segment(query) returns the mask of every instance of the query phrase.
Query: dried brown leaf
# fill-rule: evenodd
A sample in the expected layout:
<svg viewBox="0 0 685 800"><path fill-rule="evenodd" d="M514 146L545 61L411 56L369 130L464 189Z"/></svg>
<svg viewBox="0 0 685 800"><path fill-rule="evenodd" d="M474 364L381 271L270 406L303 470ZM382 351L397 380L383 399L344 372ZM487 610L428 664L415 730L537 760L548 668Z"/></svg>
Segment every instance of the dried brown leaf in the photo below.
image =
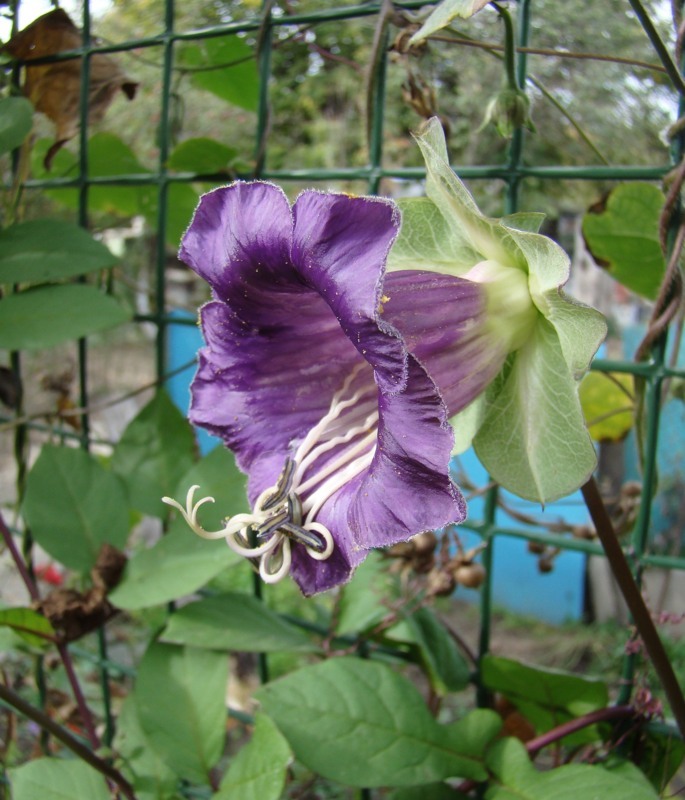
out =
<svg viewBox="0 0 685 800"><path fill-rule="evenodd" d="M35 60L40 60L59 53L79 49L82 45L82 34L64 10L56 9L39 18L14 36L3 48L13 57L24 62L24 77L22 89L37 111L42 112L56 124L55 141L45 157L45 168L49 169L53 157L64 144L78 133L80 124L81 70L82 57L75 57L49 63L30 64ZM105 54L93 54L89 63L88 125L95 124L102 120L117 91L123 91L129 100L134 98L138 84L126 76L116 60Z"/></svg>

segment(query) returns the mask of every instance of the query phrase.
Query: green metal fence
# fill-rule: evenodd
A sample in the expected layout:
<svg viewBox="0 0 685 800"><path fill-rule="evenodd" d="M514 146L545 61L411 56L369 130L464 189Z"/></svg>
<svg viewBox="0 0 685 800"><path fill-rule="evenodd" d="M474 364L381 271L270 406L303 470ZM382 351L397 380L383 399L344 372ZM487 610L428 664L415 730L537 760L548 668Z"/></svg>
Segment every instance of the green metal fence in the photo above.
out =
<svg viewBox="0 0 685 800"><path fill-rule="evenodd" d="M378 193L383 179L421 180L422 168L396 167L386 162L384 130L387 46L375 66L374 93L371 109L369 159L363 166L340 164L334 168L274 170L269 167L269 115L273 36L286 27L318 25L364 17L378 18L380 4L375 2L331 8L324 2L320 10L305 14L274 12L274 4L267 1L260 12L241 20L199 31L176 32L174 0L165 0L160 9L160 31L157 35L98 45L93 37L89 1L85 0L82 13L83 47L77 51L60 54L59 58L83 57L78 173L68 177L26 180L26 189L74 188L78 191L78 222L87 228L89 221L89 196L95 186L153 186L157 194L154 303L151 312L137 315L135 323L155 326L154 368L159 382L166 379L166 351L169 326L183 323L169 313L166 271L169 249L166 243L170 188L177 183L215 184L226 180L223 175L170 172L167 167L170 152L175 50L179 44L232 34L247 34L258 41L257 58L260 88L255 130L256 169L238 177L270 179L283 185L307 183L328 186L347 181L364 181L368 193ZM91 57L97 53L144 53L152 49L161 51L159 113L159 147L156 168L147 174L118 175L114 177L93 177L89 172L87 106ZM685 569L685 558L649 553L649 535L656 475L657 444L665 381L685 377L685 371L666 364L665 337L659 338L649 359L643 362L596 360L594 369L637 375L646 382L647 428L642 503L628 548L634 573L639 577L646 567L655 566L678 570ZM452 165L461 177L475 181L502 181L502 213L512 213L520 207L520 194L527 181L660 180L672 166L667 163L648 166L538 165L526 163L526 147L530 136L520 130L515 133L501 163ZM489 490L485 519L468 523L489 542L503 536L514 536L558 548L600 555L603 548L596 542L532 530L501 527L497 515L497 488ZM88 382L89 345L85 340L78 344L79 404L88 409L91 398ZM524 47L528 43L536 0L520 0L516 8L518 44ZM482 589L480 653L488 651L492 621L491 587L488 579ZM15 446L19 484L26 470L25 443L32 425L18 427ZM79 437L87 449L93 442L87 414L83 415L80 433L61 427L55 433L63 437ZM519 84L527 84L527 54L519 51L516 67ZM422 7L424 2L395 2L396 9L413 10ZM625 656L625 678L632 677L634 656ZM21 356L13 355L13 366L19 374L22 368ZM104 669L108 668L104 639L101 654ZM681 157L678 140L673 151L674 162ZM487 569L493 548L487 548L484 554ZM622 701L631 693L627 683Z"/></svg>

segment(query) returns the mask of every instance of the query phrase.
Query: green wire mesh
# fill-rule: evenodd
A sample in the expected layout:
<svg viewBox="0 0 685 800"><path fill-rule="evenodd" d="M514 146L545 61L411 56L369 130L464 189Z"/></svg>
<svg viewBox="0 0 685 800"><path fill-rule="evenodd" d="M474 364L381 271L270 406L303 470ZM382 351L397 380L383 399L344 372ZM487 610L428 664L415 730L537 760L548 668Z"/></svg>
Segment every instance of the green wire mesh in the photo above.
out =
<svg viewBox="0 0 685 800"><path fill-rule="evenodd" d="M273 2L265 1L261 13L243 21L192 32L174 31L174 0L164 0L160 34L101 46L92 39L90 3L85 0L82 13L83 47L71 55L83 55L78 173L70 177L26 181L26 188L44 189L70 187L78 189L78 222L88 227L90 193L95 186L154 186L157 193L154 306L150 313L136 315L135 324L152 324L155 329L155 372L160 382L165 379L169 325L188 323L170 316L167 301L166 269L168 253L165 237L168 221L170 187L178 183L225 181L225 177L167 171L173 123L173 69L176 44L233 34L249 34L258 39L257 64L260 88L255 131L256 170L238 177L268 179L283 184L329 184L342 181L362 181L370 193L378 193L382 179L420 180L425 174L422 168L386 166L384 162L384 119L386 87L387 46L375 67L369 120L370 140L366 165L341 165L325 169L270 169L268 155L270 91L273 37L279 28L329 23L379 15L380 3L369 3L339 8L324 7L310 14L273 14ZM152 48L161 50L159 113L159 149L156 169L144 174L95 177L89 175L87 105L91 57L96 53L146 52ZM646 383L647 430L643 482L643 500L630 545L631 562L638 579L646 566L685 570L685 557L651 554L647 543L652 515L660 416L665 380L685 377L684 371L667 367L665 359L665 343L661 341L648 362L635 363L603 359L595 362L593 369L639 375ZM513 213L519 208L521 188L527 180L659 180L670 166L602 166L532 165L525 162L527 134L519 130L514 134L503 163L479 165L453 165L462 178L485 181L502 180L504 213ZM467 523L487 541L493 542L506 535L567 550L599 555L602 551L598 543L534 530L506 528L496 524L497 488L488 493L483 520ZM482 590L480 656L488 651L492 624L492 589L489 576ZM535 1L520 0L516 7L518 45L527 45ZM78 347L80 402L85 409L89 406L88 368L89 350L85 340ZM86 414L80 433L60 431L61 436L79 436L84 447L90 447L93 440ZM520 86L527 83L527 55L517 54L517 76ZM394 2L398 9L412 10L422 7L424 2ZM107 652L101 637L101 663L106 687ZM486 571L491 576L492 546L484 551ZM630 678L633 671L633 656L626 656L624 676ZM18 447L18 469L21 475L27 467ZM266 664L262 664L262 677L266 676Z"/></svg>

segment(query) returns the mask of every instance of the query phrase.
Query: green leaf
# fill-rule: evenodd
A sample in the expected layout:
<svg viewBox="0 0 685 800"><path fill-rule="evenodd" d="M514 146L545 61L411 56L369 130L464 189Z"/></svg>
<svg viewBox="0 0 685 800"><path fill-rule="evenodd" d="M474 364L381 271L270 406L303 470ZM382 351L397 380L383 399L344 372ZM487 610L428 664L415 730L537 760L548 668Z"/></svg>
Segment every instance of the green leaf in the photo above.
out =
<svg viewBox="0 0 685 800"><path fill-rule="evenodd" d="M254 52L245 40L234 35L204 39L200 44L187 45L179 49L178 60L179 68L191 68L191 82L197 88L206 90L231 104L249 111L256 111L258 106L259 88L259 81Z"/></svg>
<svg viewBox="0 0 685 800"><path fill-rule="evenodd" d="M641 771L659 792L663 792L673 777L679 770L685 757L685 743L677 735L651 730L641 730L639 734L639 766Z"/></svg>
<svg viewBox="0 0 685 800"><path fill-rule="evenodd" d="M412 787L394 790L387 796L389 800L469 800L467 796L444 783L439 783L435 784L430 784L417 787Z"/></svg>
<svg viewBox="0 0 685 800"><path fill-rule="evenodd" d="M109 596L112 603L123 609L140 609L164 603L195 591L223 570L236 564L241 559L221 540L204 540L191 531L179 514L169 528L169 532L152 547L136 554L129 560L122 581ZM215 496L215 504L206 504L200 509L199 520L208 531L220 528L225 517L244 510L247 504L244 488L244 476L237 470L232 454L219 446L195 465L181 480L173 496L184 501L188 489L197 483L201 488L201 495Z"/></svg>
<svg viewBox="0 0 685 800"><path fill-rule="evenodd" d="M30 608L8 608L0 610L0 626L5 626L14 630L28 643L35 646L43 646L56 634L48 618Z"/></svg>
<svg viewBox="0 0 685 800"><path fill-rule="evenodd" d="M59 220L41 219L13 225L0 232L0 283L46 282L82 274L112 266L117 260L105 245L94 240L89 233L77 225Z"/></svg>
<svg viewBox="0 0 685 800"><path fill-rule="evenodd" d="M453 725L439 725L430 714L416 688L386 665L354 658L335 658L316 665L303 668L261 688L256 694L262 706L288 740L297 758L309 768L326 778L348 785L361 787L422 785L456 776L480 781L486 778L482 755L486 746L498 732L501 723L494 711L474 711Z"/></svg>
<svg viewBox="0 0 685 800"><path fill-rule="evenodd" d="M489 788L485 795L486 800L552 800L603 800L607 798L619 798L623 800L657 800L658 796L641 773L635 768L624 770L607 770L600 766L580 765L567 765L540 774L531 763L523 744L517 739L507 738L496 744L488 753L488 765L500 785Z"/></svg>
<svg viewBox="0 0 685 800"><path fill-rule="evenodd" d="M39 758L30 761L22 766L9 770L13 800L75 800L75 798L88 798L88 800L111 800L111 796L104 776L82 761L74 759L48 758Z"/></svg>
<svg viewBox="0 0 685 800"><path fill-rule="evenodd" d="M225 654L192 648L153 643L146 652L139 666L134 694L141 729L150 745L166 765L180 777L195 783L206 784L210 782L209 772L221 757L225 736L226 712L225 696L228 676L228 662Z"/></svg>
<svg viewBox="0 0 685 800"><path fill-rule="evenodd" d="M18 97L0 98L0 155L19 147L30 131L33 123L33 106L27 99Z"/></svg>
<svg viewBox="0 0 685 800"><path fill-rule="evenodd" d="M655 300L665 272L665 261L659 242L659 219L665 200L663 193L656 186L641 182L619 184L601 204L590 209L583 219L582 230L591 254L600 265L606 268L610 275L625 287L650 300Z"/></svg>
<svg viewBox="0 0 685 800"><path fill-rule="evenodd" d="M240 558L221 540L209 541L200 538L188 528L183 520L177 520L167 533L153 547L135 554L128 562L121 582L108 597L115 606L122 609L135 610L162 604L191 593L203 586L221 571L235 565Z"/></svg>
<svg viewBox="0 0 685 800"><path fill-rule="evenodd" d="M237 592L231 592L198 601L184 606L171 616L167 626L161 637L164 641L226 651L269 652L295 650L316 650L310 639L301 630L286 622L257 598Z"/></svg>
<svg viewBox="0 0 685 800"><path fill-rule="evenodd" d="M428 17L421 28L410 38L410 44L416 44L424 40L434 33L446 27L456 18L469 18L485 6L490 0L442 0Z"/></svg>
<svg viewBox="0 0 685 800"><path fill-rule="evenodd" d="M117 326L130 319L131 314L114 299L92 286L80 284L67 284L38 287L0 299L0 348L18 350L46 348Z"/></svg>
<svg viewBox="0 0 685 800"><path fill-rule="evenodd" d="M542 733L572 719L606 707L608 703L608 689L604 682L560 671L529 666L510 659L486 655L481 661L481 680L489 690L500 693L510 700L534 727L537 733ZM596 728L585 730L566 739L567 743L576 743L598 739Z"/></svg>
<svg viewBox="0 0 685 800"><path fill-rule="evenodd" d="M212 800L275 800L281 798L285 783L288 767L292 760L292 754L287 742L272 721L263 714L256 714L255 726L251 741L241 749L231 763L221 783L219 791L213 796Z"/></svg>
<svg viewBox="0 0 685 800"><path fill-rule="evenodd" d="M131 504L136 509L150 515L165 518L169 509L160 498L173 494L182 476L194 465L195 441L192 427L170 399L166 390L161 389L127 426L114 450L111 465L112 470L121 476L127 487Z"/></svg>
<svg viewBox="0 0 685 800"><path fill-rule="evenodd" d="M168 193L167 216L166 222L165 239L167 243L175 248L179 246L181 238L187 229L199 200L199 192L189 184L183 183L174 183L169 186ZM156 203L146 215L151 226L156 227L158 223L157 216L157 208Z"/></svg>
<svg viewBox="0 0 685 800"><path fill-rule="evenodd" d="M155 752L141 729L134 695L130 694L125 700L118 715L116 734L113 746L122 762L117 765L124 775L133 785L137 800L170 800L178 797L176 790L178 779L176 775Z"/></svg>
<svg viewBox="0 0 685 800"><path fill-rule="evenodd" d="M397 595L397 579L387 571L387 562L379 553L372 551L355 572L352 580L341 588L341 593L336 633L341 636L351 633L365 631L379 623L389 612L389 604Z"/></svg>
<svg viewBox="0 0 685 800"><path fill-rule="evenodd" d="M153 229L158 227L158 207L159 189L153 185L93 185L89 192L89 210L128 217L142 214ZM93 177L112 177L149 175L149 171L138 161L133 151L122 140L110 133L97 133L89 139L89 175ZM183 183L172 183L167 190L167 212L165 238L168 244L177 247L181 237L188 225L200 194L190 185ZM72 177L78 174L78 163L75 155L65 150L60 150L54 158L51 172L46 172L41 162L51 143L47 140L40 140L33 149L33 169L36 177ZM69 188L46 189L46 194L71 209L78 209L78 192Z"/></svg>
<svg viewBox="0 0 685 800"><path fill-rule="evenodd" d="M596 442L616 442L622 440L634 425L633 377L628 374L591 372L584 377L579 388L580 402L590 435Z"/></svg>
<svg viewBox="0 0 685 800"><path fill-rule="evenodd" d="M112 133L101 132L93 135L88 141L88 172L90 177L100 178L150 174L148 170L139 162L132 149ZM88 203L90 211L126 216L153 213L156 207L157 189L151 185L95 185L89 188ZM74 177L79 173L79 163L76 155L64 149L60 150L53 160L50 173L44 169L43 159L52 142L43 138L37 142L32 152L32 167L35 178ZM45 190L48 195L69 208L78 209L78 191L70 188Z"/></svg>
<svg viewBox="0 0 685 800"><path fill-rule="evenodd" d="M70 568L80 572L87 572L94 565L102 544L108 543L123 551L129 531L128 504L124 487L119 478L104 469L96 459L80 449L46 444L28 476L23 512L35 540L54 558Z"/></svg>
<svg viewBox="0 0 685 800"><path fill-rule="evenodd" d="M419 662L423 665L434 689L443 695L451 691L460 691L468 685L470 678L470 669L457 646L430 608L421 608L398 624L387 631L387 637L392 640L410 643L416 647Z"/></svg>
<svg viewBox="0 0 685 800"><path fill-rule="evenodd" d="M230 163L239 155L236 150L208 137L199 137L185 140L178 145L172 152L168 161L168 168L173 170L190 172L202 175L206 175L224 172L228 172Z"/></svg>

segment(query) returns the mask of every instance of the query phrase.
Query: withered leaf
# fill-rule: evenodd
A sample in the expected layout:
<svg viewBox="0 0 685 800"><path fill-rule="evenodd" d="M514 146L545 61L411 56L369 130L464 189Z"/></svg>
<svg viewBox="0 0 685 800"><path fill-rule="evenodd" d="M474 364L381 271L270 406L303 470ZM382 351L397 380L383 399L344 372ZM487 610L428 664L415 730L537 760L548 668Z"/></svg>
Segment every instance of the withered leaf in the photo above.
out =
<svg viewBox="0 0 685 800"><path fill-rule="evenodd" d="M104 625L118 611L105 597L119 582L127 560L125 554L105 542L101 548L95 565L91 571L93 587L85 592L64 588L56 588L37 604L37 609L47 617L54 629L60 642L68 643L74 641Z"/></svg>
<svg viewBox="0 0 685 800"><path fill-rule="evenodd" d="M40 17L9 40L4 49L13 57L24 62L23 92L37 110L43 113L56 124L55 141L44 158L45 167L49 170L53 157L64 144L78 133L80 122L79 108L81 91L81 56L50 63L30 64L35 60L40 60L61 52L79 49L82 45L82 34L64 10L56 9ZM88 112L88 124L94 124L102 120L117 91L122 90L129 100L134 98L138 84L126 76L116 60L105 54L94 54L90 60Z"/></svg>

